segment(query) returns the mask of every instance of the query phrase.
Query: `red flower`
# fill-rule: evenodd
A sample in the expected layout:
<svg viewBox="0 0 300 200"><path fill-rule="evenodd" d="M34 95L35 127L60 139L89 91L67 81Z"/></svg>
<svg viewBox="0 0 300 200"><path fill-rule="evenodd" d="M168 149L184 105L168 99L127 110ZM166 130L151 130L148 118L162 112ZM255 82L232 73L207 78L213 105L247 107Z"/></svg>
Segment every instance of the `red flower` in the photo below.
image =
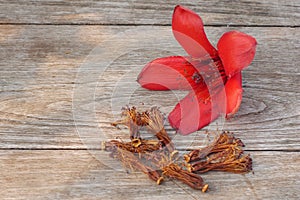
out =
<svg viewBox="0 0 300 200"><path fill-rule="evenodd" d="M213 47L206 37L202 20L197 14L188 9L178 5L174 10L172 22L172 27L173 33L176 39L189 55L188 57L174 56L156 59L147 64L138 76L138 82L143 87L152 90L166 90L173 89L190 90L189 94L177 104L168 117L171 126L177 129L181 134L188 134L200 129L207 125L218 117L221 113L225 113L228 118L238 111L242 98L242 91L241 70L248 66L253 59L255 54L256 40L252 37L244 33L236 31L226 32L220 39L217 45L218 50Z"/></svg>

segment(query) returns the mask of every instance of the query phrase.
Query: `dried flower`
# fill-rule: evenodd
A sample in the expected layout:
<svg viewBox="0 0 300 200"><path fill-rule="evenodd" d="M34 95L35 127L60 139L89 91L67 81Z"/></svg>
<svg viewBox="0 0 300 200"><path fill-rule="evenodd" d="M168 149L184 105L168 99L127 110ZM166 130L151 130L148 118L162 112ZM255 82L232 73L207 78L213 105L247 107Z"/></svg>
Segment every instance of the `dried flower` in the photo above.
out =
<svg viewBox="0 0 300 200"><path fill-rule="evenodd" d="M207 156L213 153L221 152L226 149L231 148L235 150L236 151L235 153L239 155L243 153L241 147L245 146L239 138L235 138L232 133L227 132L223 132L209 145L202 149L197 149L192 151L188 154L184 155L184 158L186 162L191 162L203 159Z"/></svg>
<svg viewBox="0 0 300 200"><path fill-rule="evenodd" d="M172 163L164 167L163 168L163 175L179 180L188 185L192 188L202 190L202 192L206 192L207 188L208 190L208 185L206 184L204 184L203 180L200 176L193 173L187 171L183 169L178 165L174 163Z"/></svg>
<svg viewBox="0 0 300 200"><path fill-rule="evenodd" d="M201 190L205 193L208 189L208 185L204 183L203 179L197 173L204 173L212 170L239 173L248 173L252 168L252 160L249 155L243 155L242 147L245 146L240 139L234 137L232 133L224 132L217 136L211 144L201 149L193 150L184 156L185 163L179 161L180 157L165 129L163 124L164 118L162 114L156 106L147 111L143 112L138 112L135 107L127 108L123 110L123 119L112 125L116 125L123 124L129 128L131 142L125 142L121 140L113 140L102 143L102 149L108 151L112 157L121 161L124 167L140 171L148 175L149 178L160 184L166 178L176 179L186 184L195 189ZM141 127L146 127L146 129L157 137L157 140L151 140L141 139L139 131ZM135 138L138 134L139 138ZM165 146L168 148L161 148Z"/></svg>
<svg viewBox="0 0 300 200"><path fill-rule="evenodd" d="M249 155L244 156L242 148L244 145L240 139L234 137L230 132L224 132L218 136L210 145L202 149L194 150L184 156L185 161L191 164L187 164L187 167L190 172L204 173L211 170L231 172L238 173L246 173L252 170L252 160Z"/></svg>
<svg viewBox="0 0 300 200"><path fill-rule="evenodd" d="M143 113L142 121L146 124L148 124L146 126L151 133L155 134L159 141L161 141L163 145L165 145L170 153L174 151L175 150L174 145L164 128L164 122L163 124L164 119L162 114L157 107L153 107L148 111Z"/></svg>
<svg viewBox="0 0 300 200"><path fill-rule="evenodd" d="M112 151L113 151L114 148L118 148L134 153L141 153L157 151L157 150L161 149L161 145L159 141L155 140L134 139L133 139L131 142L123 142L116 140L112 140L108 142L103 142L102 147L103 150Z"/></svg>
<svg viewBox="0 0 300 200"><path fill-rule="evenodd" d="M159 172L159 170L155 170L149 166L146 165L141 162L141 160L132 153L126 150L120 149L121 148L116 148L116 152L115 150L112 155L116 158L121 161L126 168L135 169L140 171L148 175L149 178L153 180L159 185L163 180L163 178Z"/></svg>
<svg viewBox="0 0 300 200"><path fill-rule="evenodd" d="M141 137L139 132L140 128L146 125L144 121L143 121L141 117L142 114L135 109L137 108L133 106L132 108L126 107L127 108L122 108L122 115L121 113L122 119L112 123L113 126L124 125L128 127L130 131L130 138L133 139Z"/></svg>
<svg viewBox="0 0 300 200"><path fill-rule="evenodd" d="M247 173L251 171L252 169L252 160L250 156L250 155L237 156L230 150L226 150L222 152L220 152L211 157L207 158L207 160L205 161L199 161L188 165L188 168L190 172L204 173L210 171L214 170L215 171L222 171L236 173Z"/></svg>
<svg viewBox="0 0 300 200"><path fill-rule="evenodd" d="M122 124L128 127L130 131L130 137L131 139L135 139L140 137L140 135L139 131L141 127L145 127L161 141L162 145L167 147L167 148L169 152L173 152L174 150L174 145L166 132L164 128L164 117L157 107L152 107L149 111L143 112L138 112L135 107L130 108L128 106L127 108L123 108L122 117L124 118L111 124L115 126Z"/></svg>

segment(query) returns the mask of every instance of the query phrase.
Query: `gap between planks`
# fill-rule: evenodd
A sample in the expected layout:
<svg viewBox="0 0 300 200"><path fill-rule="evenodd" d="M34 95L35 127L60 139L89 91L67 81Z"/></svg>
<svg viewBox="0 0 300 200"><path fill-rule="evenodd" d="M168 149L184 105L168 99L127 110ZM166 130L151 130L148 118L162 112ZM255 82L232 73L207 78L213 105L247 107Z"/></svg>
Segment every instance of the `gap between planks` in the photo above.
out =
<svg viewBox="0 0 300 200"><path fill-rule="evenodd" d="M168 23L164 24L138 24L130 23L124 24L126 23L114 24L94 23L1 23L0 21L0 26L10 25L19 26L106 26L115 27L124 26L124 27L128 26L133 27L144 26L148 26L152 27L153 26L162 27L166 26L170 26L172 25ZM299 28L300 26L300 25L288 25L268 24L264 25L256 24L248 24L250 25L244 24L206 24L203 26L208 27L243 27L248 28L246 27L264 28L262 27L269 28Z"/></svg>

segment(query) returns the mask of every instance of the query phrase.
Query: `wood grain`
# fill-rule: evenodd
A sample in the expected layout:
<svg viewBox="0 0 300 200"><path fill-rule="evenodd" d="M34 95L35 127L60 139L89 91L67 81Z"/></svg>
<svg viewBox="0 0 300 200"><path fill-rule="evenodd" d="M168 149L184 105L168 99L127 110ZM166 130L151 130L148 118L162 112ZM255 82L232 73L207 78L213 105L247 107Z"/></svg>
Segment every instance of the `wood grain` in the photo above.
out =
<svg viewBox="0 0 300 200"><path fill-rule="evenodd" d="M143 101L145 109L155 105L160 106L163 112L169 113L180 97L181 99L187 92L179 91L152 92L142 89L135 81L138 74L144 64L157 57L184 53L173 37L169 27L137 27L75 26L20 26L2 25L1 34L0 68L1 72L0 135L0 148L99 148L99 142L108 138L113 138L119 135L124 137L124 131L118 131L110 126L110 122L118 118L121 107L127 104L140 106ZM267 28L254 27L238 29L256 37L259 43L256 57L251 66L244 71L244 99L240 110L235 117L225 122L221 120L207 129L211 130L222 129L234 131L240 137L244 139L249 150L300 150L300 141L298 136L299 130L299 67L299 32L298 28ZM102 67L99 63L95 68L84 68L86 62L93 57L91 51L106 47L105 56L111 63L101 72ZM222 34L231 28L208 27L207 32L214 44ZM192 138L176 136L179 148L184 149L186 141L193 141L194 134ZM103 59L103 53L95 51L95 59ZM74 102L82 106L79 110L74 110ZM120 46L125 47L119 56L117 50ZM89 82L80 82L80 77L87 78ZM124 42L123 37L130 38ZM95 118L88 118L91 114ZM93 60L97 63L102 60ZM170 134L175 134L171 129Z"/></svg>
<svg viewBox="0 0 300 200"><path fill-rule="evenodd" d="M230 1L226 0L183 1L135 0L130 1L120 0L101 1L91 0L31 0L2 0L0 4L0 165L0 195L1 199L163 199L300 199L299 185L300 169L300 141L299 137L300 127L300 73L299 69L300 45L300 2L292 0L279 1L263 0ZM231 130L245 142L247 153L252 154L254 174L238 175L219 172L206 174L202 176L210 188L209 193L205 194L191 189L173 180L158 186L149 180L143 173L124 171L119 162L111 159L106 152L100 151L100 142L117 137L127 138L128 130L114 128L109 124L118 118L121 107L125 105L135 105L142 109L155 105L160 107L163 112L168 113L187 92L181 91L149 91L141 88L135 81L139 72L145 64L155 58L173 55L186 55L183 50L174 39L170 27L172 12L176 4L182 4L199 13L203 19L209 39L215 46L223 33L234 29L245 32L255 37L258 42L256 57L250 67L243 71L243 101L240 109L234 118L227 120L220 118L214 123L202 130L185 137L179 135L166 123L166 128L181 154L188 149L205 146L209 141L205 131ZM152 137L146 133L143 137Z"/></svg>
<svg viewBox="0 0 300 200"><path fill-rule="evenodd" d="M0 23L5 24L89 24L108 25L121 24L139 25L143 24L156 25L163 25L170 24L173 10L176 4L181 4L187 6L198 13L202 16L206 25L221 25L266 26L300 26L300 2L292 0L277 1L267 0L238 1L238 0L231 1L223 0L225 1L213 0L199 1L193 0L188 2L179 0L173 1L149 0L151 1L135 0L130 1L124 0L99 1L91 0L78 0L74 1L60 0L53 1L49 0L37 0L33 1L19 0L5 0L0 2Z"/></svg>
<svg viewBox="0 0 300 200"><path fill-rule="evenodd" d="M0 194L2 199L119 199L126 196L126 199L165 199L171 197L175 199L189 198L190 199L214 199L221 196L226 199L297 199L300 197L299 188L300 164L299 153L277 152L251 152L254 161L254 174L241 175L219 172L203 174L204 181L210 185L210 191L205 194L187 187L175 181L168 181L159 186L147 178L143 173L119 171L110 168L91 156L88 151L78 150L33 151L29 150L19 151L12 151L2 150L0 153L0 165L1 167L0 178L1 189ZM110 160L111 165L119 161Z"/></svg>

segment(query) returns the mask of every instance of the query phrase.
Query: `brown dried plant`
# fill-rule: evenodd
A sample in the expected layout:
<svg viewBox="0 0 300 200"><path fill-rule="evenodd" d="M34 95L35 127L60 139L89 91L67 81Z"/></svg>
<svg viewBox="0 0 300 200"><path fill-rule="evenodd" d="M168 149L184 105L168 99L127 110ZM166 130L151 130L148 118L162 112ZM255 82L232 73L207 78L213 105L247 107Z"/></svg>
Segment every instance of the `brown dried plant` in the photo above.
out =
<svg viewBox="0 0 300 200"><path fill-rule="evenodd" d="M227 149L231 148L235 150L236 151L235 153L239 155L243 153L241 147L245 147L243 143L239 138L235 138L232 133L227 132L225 131L215 138L215 140L209 145L201 149L197 149L193 150L188 154L184 155L184 158L187 163L197 161L203 159L211 154L221 152Z"/></svg>
<svg viewBox="0 0 300 200"><path fill-rule="evenodd" d="M145 122L147 129L157 137L159 141L161 141L163 145L165 145L168 151L171 153L175 150L174 145L166 131L164 127L164 118L162 114L157 107L154 107L149 110L150 111L143 112L142 117L143 121Z"/></svg>
<svg viewBox="0 0 300 200"><path fill-rule="evenodd" d="M129 130L130 142L125 142L121 140L113 140L102 143L102 149L110 152L112 157L116 158L122 162L124 167L140 171L148 175L149 178L160 184L165 178L176 179L186 184L192 188L201 190L205 193L208 189L208 185L204 183L203 179L195 173L203 173L214 170L238 173L246 173L252 170L252 160L249 155L243 155L243 149L244 145L240 139L236 138L230 132L223 132L209 145L201 149L196 149L183 156L185 163L179 161L179 155L171 139L164 128L164 117L157 107L154 107L149 110L144 112L140 112L134 107L131 108L127 107L122 109L122 119L111 124L114 126L125 125ZM156 136L157 140L150 140L142 139L140 131L144 126L148 131Z"/></svg>
<svg viewBox="0 0 300 200"><path fill-rule="evenodd" d="M163 180L163 178L159 172L159 171L154 169L149 166L145 165L142 161L131 152L118 148L116 148L115 151L113 151L111 155L121 161L126 168L135 169L140 171L148 175L149 178L153 180L159 185Z"/></svg>
<svg viewBox="0 0 300 200"><path fill-rule="evenodd" d="M107 151L111 151L112 148L118 148L134 153L141 153L157 151L157 150L161 149L161 145L159 141L155 140L134 139L133 139L129 142L124 142L117 140L113 140L105 142L102 143L102 149Z"/></svg>
<svg viewBox="0 0 300 200"><path fill-rule="evenodd" d="M203 173L214 170L217 171L223 171L237 173L246 173L252 171L252 160L249 155L243 155L242 147L244 147L244 145L240 139L235 137L230 132L224 132L218 136L210 145L202 149L194 150L184 156L185 161L188 163L187 167L190 172L194 172Z"/></svg>
<svg viewBox="0 0 300 200"><path fill-rule="evenodd" d="M162 168L163 172L162 174L168 177L176 179L181 181L189 186L194 189L198 189L203 191L201 192L206 192L208 188L208 184L204 184L203 178L198 175L183 169L179 165L174 163L171 163Z"/></svg>

